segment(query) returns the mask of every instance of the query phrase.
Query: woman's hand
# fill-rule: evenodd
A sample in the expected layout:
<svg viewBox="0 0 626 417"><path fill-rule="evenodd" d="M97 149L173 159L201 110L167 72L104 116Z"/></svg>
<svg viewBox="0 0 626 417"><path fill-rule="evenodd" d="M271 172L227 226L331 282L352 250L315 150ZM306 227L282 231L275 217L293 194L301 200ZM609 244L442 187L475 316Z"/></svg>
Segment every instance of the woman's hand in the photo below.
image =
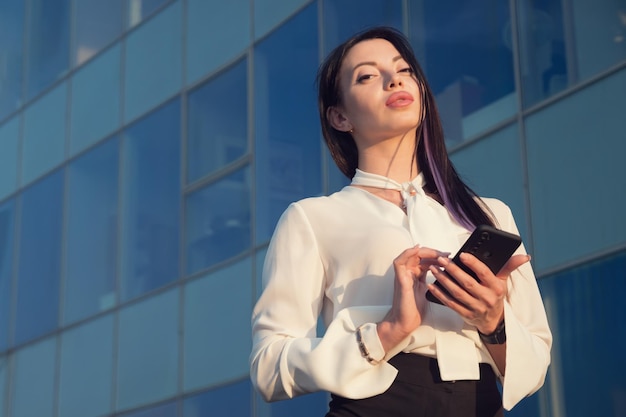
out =
<svg viewBox="0 0 626 417"><path fill-rule="evenodd" d="M438 258L438 265L442 268L431 266L431 271L437 279L449 292L452 298L433 285L428 288L445 305L457 312L467 323L476 327L481 333L489 334L494 331L503 318L504 314L504 300L507 294L507 280L512 271L530 260L530 255L513 255L498 274L494 275L486 265L469 253L463 253L460 257L461 261L477 275L479 281L477 281L448 259L443 257ZM456 281L452 280L441 268L446 270Z"/></svg>
<svg viewBox="0 0 626 417"><path fill-rule="evenodd" d="M416 246L403 251L393 262L395 274L393 303L391 309L382 322L378 323L377 330L385 353L402 341L421 324L426 301L425 293L428 288L425 279L426 274L430 266L438 265L437 259L447 255L433 249Z"/></svg>

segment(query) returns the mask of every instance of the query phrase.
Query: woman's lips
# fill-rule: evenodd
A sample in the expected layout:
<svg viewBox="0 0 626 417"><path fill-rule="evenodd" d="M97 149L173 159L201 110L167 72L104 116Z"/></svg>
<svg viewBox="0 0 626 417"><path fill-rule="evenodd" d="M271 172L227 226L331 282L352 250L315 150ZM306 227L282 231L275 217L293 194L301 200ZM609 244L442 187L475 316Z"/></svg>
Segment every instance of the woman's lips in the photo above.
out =
<svg viewBox="0 0 626 417"><path fill-rule="evenodd" d="M386 101L386 105L390 107L402 107L407 106L413 102L414 100L413 96L407 92L396 92L391 95Z"/></svg>

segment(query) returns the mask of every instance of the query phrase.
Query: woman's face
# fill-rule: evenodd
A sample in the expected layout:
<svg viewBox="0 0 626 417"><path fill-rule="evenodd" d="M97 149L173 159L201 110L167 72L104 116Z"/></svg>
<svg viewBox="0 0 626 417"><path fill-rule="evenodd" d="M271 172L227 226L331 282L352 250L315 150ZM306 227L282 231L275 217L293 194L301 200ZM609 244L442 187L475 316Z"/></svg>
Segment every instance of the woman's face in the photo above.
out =
<svg viewBox="0 0 626 417"><path fill-rule="evenodd" d="M353 135L357 143L375 143L382 140L401 136L416 129L421 121L421 106L422 99L418 83L408 64L392 44L385 39L370 39L354 45L345 57L340 70L340 84L342 104L331 110L331 121L336 129L344 131L353 130Z"/></svg>

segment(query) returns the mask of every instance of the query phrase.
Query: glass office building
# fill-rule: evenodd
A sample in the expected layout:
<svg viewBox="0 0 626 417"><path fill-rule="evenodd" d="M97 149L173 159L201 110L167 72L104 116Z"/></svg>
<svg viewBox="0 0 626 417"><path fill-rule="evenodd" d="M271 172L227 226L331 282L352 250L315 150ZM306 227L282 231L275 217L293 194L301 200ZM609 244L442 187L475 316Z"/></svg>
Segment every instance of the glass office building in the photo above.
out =
<svg viewBox="0 0 626 417"><path fill-rule="evenodd" d="M408 35L437 97L453 162L478 194L500 198L510 205L531 254L555 337L553 360L545 386L507 414L514 416L626 416L625 310L621 304L626 288L626 5L624 0L85 0L3 0L0 4L0 417L74 417L319 416L325 413L327 396L319 393L269 405L260 400L249 383L250 314L260 290L260 270L273 227L288 203L303 197L328 194L347 184L325 151L318 125L314 79L321 58L353 32L374 25L394 26Z"/></svg>

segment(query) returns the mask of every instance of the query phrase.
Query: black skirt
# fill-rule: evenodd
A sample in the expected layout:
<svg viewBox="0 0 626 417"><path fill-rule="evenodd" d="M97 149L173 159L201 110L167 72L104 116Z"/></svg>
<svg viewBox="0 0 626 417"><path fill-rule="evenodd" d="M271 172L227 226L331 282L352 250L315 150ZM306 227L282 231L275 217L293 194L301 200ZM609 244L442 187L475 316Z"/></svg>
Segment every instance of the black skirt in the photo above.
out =
<svg viewBox="0 0 626 417"><path fill-rule="evenodd" d="M354 400L331 394L330 410L325 417L503 417L502 399L497 384L497 379L489 364L480 363L480 380L442 381L436 359L415 354L399 353L388 362L398 370L398 375L388 390L381 394L369 398Z"/></svg>

